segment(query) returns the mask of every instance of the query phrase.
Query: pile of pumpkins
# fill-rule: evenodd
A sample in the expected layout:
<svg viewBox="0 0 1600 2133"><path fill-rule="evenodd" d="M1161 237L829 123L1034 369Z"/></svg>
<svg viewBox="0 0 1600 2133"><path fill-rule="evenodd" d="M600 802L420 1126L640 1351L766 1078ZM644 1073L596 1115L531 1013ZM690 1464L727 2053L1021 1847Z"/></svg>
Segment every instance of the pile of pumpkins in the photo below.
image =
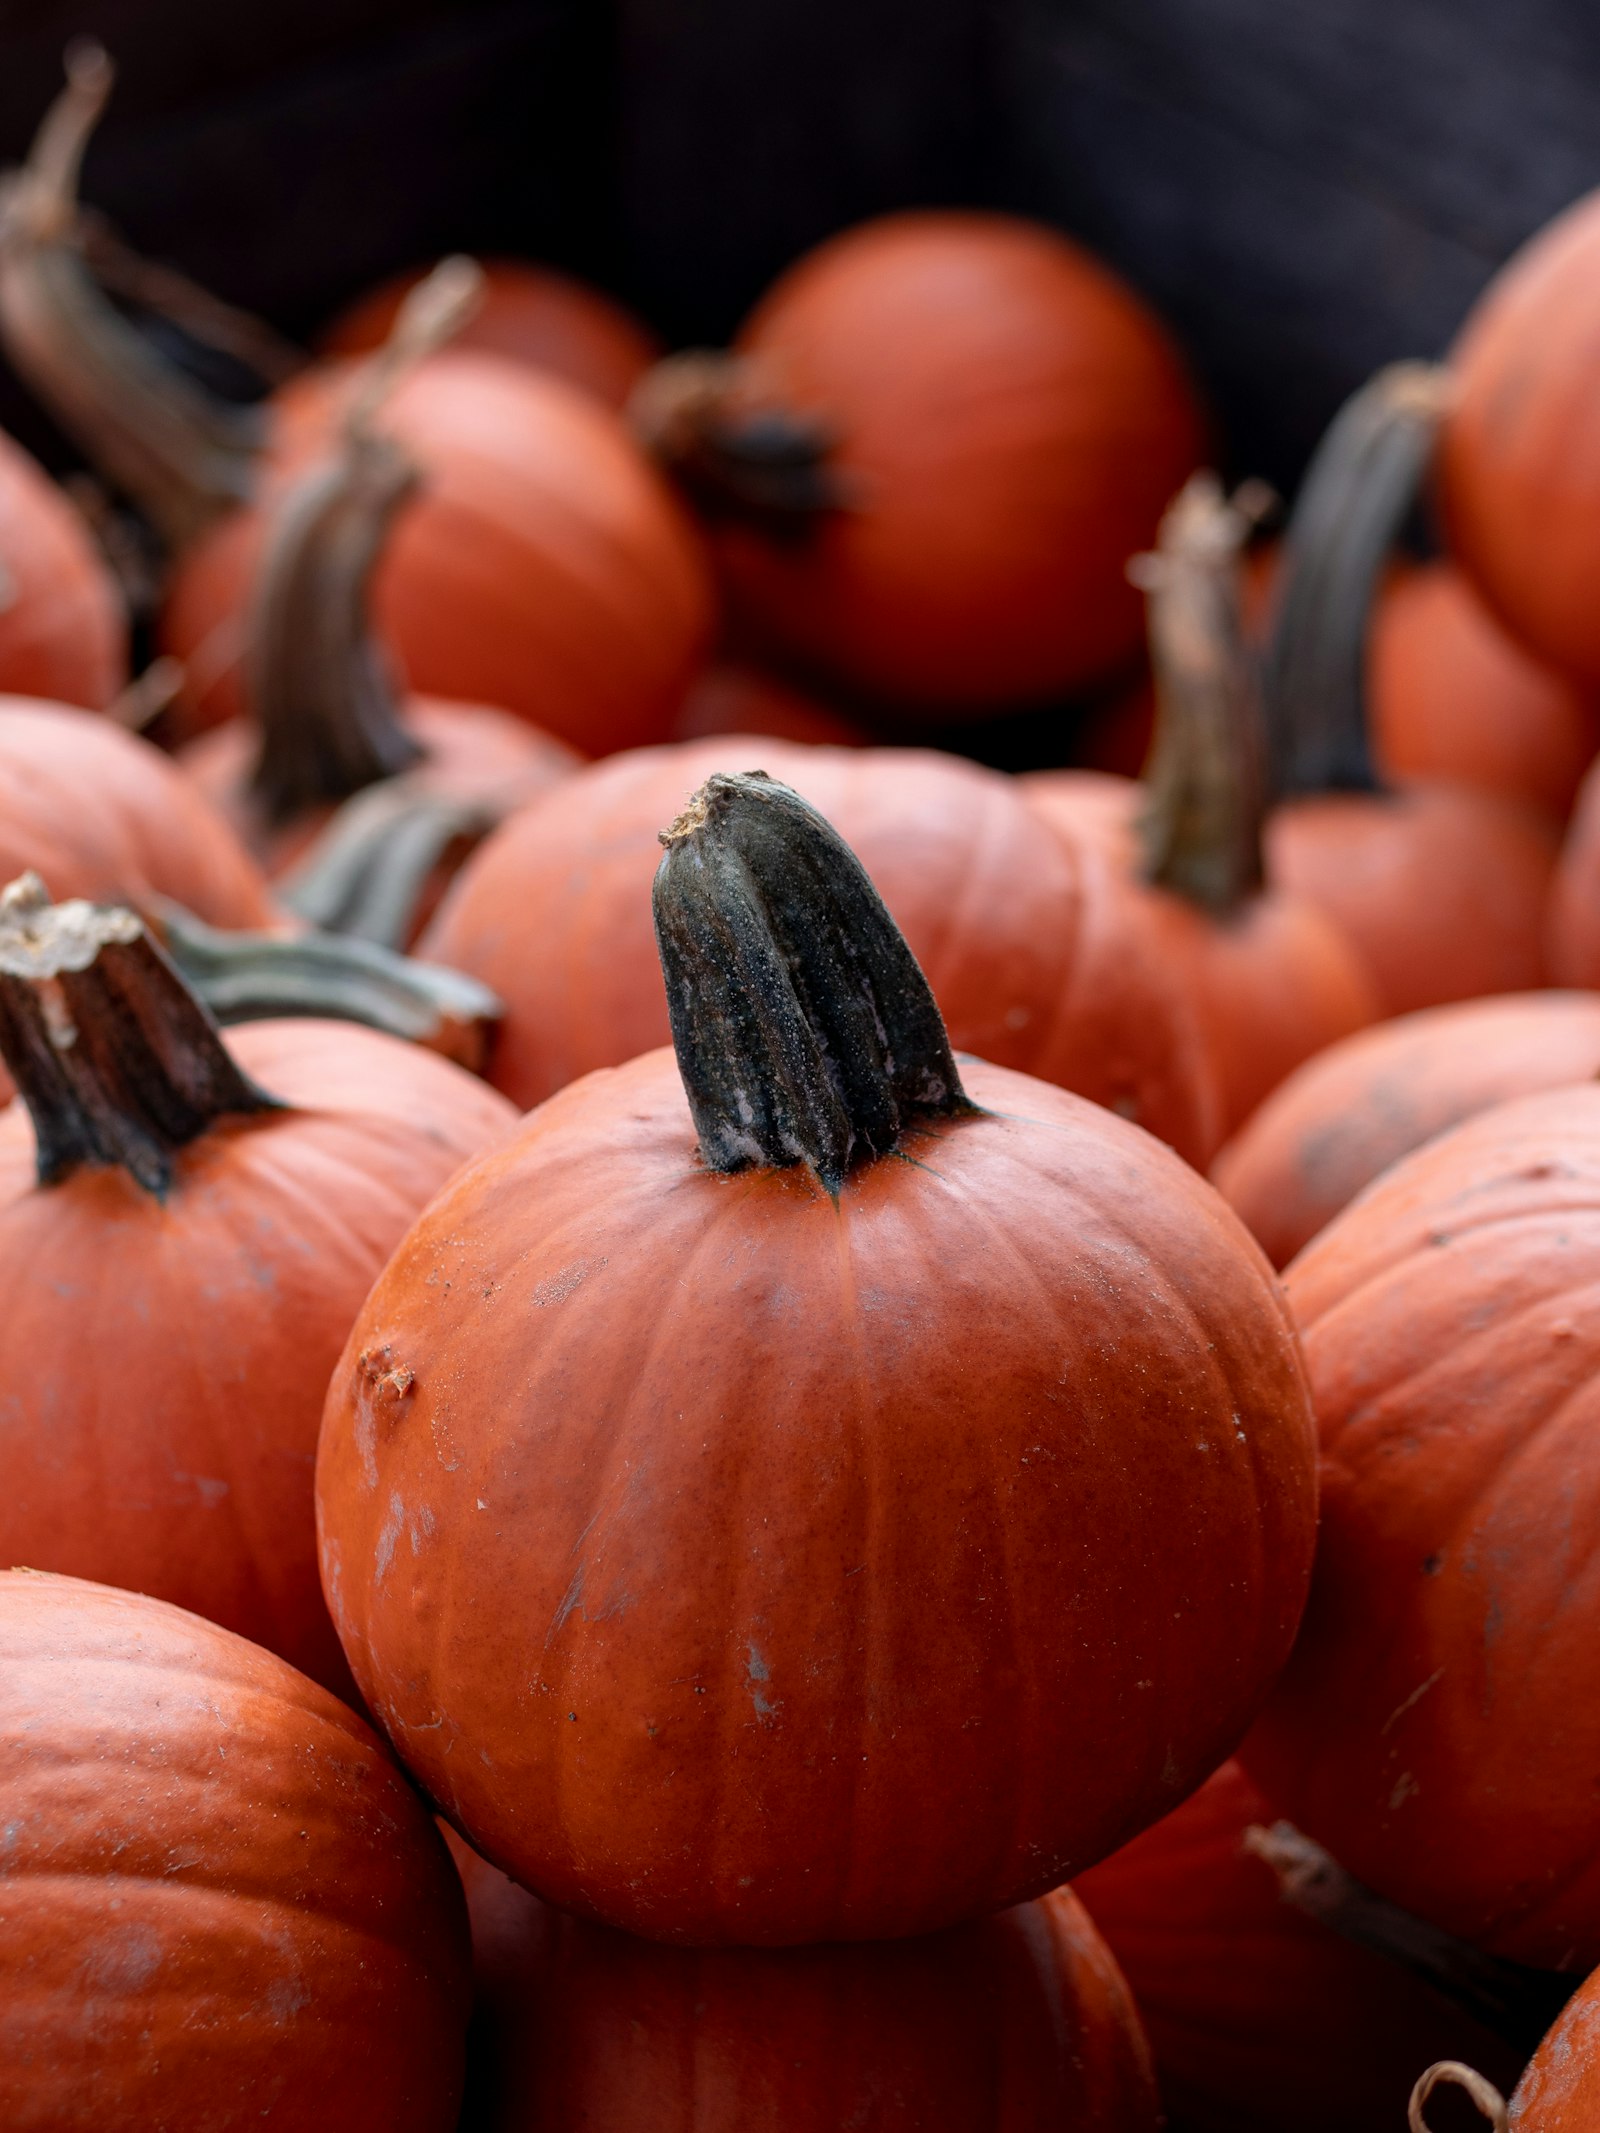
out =
<svg viewBox="0 0 1600 2133"><path fill-rule="evenodd" d="M0 1925L0 2122L23 2133L281 2127L357 2133L986 2133L1346 2133L1460 2105L1530 2133L1600 2126L1600 1469L1600 786L1599 198L1579 203L1495 277L1446 365L1385 370L1338 415L1279 538L1258 484L1226 494L1184 362L1139 297L1061 235L998 213L901 213L833 237L779 279L726 352L667 353L609 298L531 264L450 262L364 298L267 398L221 401L98 282L75 185L112 68L81 46L0 222L0 344L101 484L95 527L17 446L0 439L0 1471ZM1011 776L909 739L1056 705L1057 766ZM1442 549L1425 562L1397 545L1424 506Z"/></svg>

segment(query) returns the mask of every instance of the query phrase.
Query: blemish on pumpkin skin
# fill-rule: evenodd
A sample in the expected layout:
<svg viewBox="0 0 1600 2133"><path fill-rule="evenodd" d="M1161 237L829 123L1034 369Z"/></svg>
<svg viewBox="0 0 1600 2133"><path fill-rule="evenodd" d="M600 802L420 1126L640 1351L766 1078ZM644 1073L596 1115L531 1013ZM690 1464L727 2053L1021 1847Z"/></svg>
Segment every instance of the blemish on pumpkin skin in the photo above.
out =
<svg viewBox="0 0 1600 2133"><path fill-rule="evenodd" d="M753 1641L747 1648L746 1679L756 1716L764 1719L774 1714L776 1706L763 1692L763 1686L771 1681L770 1669Z"/></svg>

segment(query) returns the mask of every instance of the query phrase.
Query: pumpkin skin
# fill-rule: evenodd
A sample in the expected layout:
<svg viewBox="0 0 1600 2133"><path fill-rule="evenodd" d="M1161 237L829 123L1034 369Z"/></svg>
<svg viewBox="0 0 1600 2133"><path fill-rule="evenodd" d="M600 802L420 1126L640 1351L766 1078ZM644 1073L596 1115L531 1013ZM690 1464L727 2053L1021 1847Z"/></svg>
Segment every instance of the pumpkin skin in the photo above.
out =
<svg viewBox="0 0 1600 2133"><path fill-rule="evenodd" d="M927 973L954 1044L1107 1103L1202 1164L1217 1145L1190 1014L1144 947L1107 934L1075 858L1024 805L1012 781L959 759L927 751L807 749L754 735L631 754L587 769L504 825L467 861L417 952L482 979L508 1004L489 1057L489 1079L524 1108L594 1068L618 1064L668 1040L668 1018L649 912L649 887L660 855L659 832L712 772L760 766L806 795L857 852Z"/></svg>
<svg viewBox="0 0 1600 2133"><path fill-rule="evenodd" d="M1095 875L1106 899L1108 929L1150 940L1173 992L1187 992L1193 1000L1213 1086L1209 1157L1301 1061L1376 1019L1380 1009L1373 983L1345 938L1311 903L1270 889L1252 897L1234 914L1218 919L1140 877L1139 817L1148 796L1139 781L1070 771L1032 773L1019 781L1031 805L1066 841L1098 840L1109 861Z"/></svg>
<svg viewBox="0 0 1600 2133"><path fill-rule="evenodd" d="M311 1488L317 1431L329 1373L370 1283L424 1201L511 1122L511 1108L471 1076L435 1055L354 1025L316 1021L257 1022L229 1034L228 1049L268 1092L301 1109L218 1123L178 1155L173 1187L162 1201L116 1168L82 1168L47 1189L35 1185L33 1125L21 1103L0 1114L0 1256L15 1290L0 1370L0 1450L8 1475L0 1500L0 1558L150 1592L239 1631L334 1687L349 1683L319 1588Z"/></svg>
<svg viewBox="0 0 1600 2133"><path fill-rule="evenodd" d="M1600 324L1600 193L1589 193L1544 227L1497 273L1469 315L1450 358L1456 390L1439 445L1438 484L1450 549L1512 632L1554 665L1600 684L1600 614L1596 613L1588 561L1600 507L1600 454L1593 440L1593 347Z"/></svg>
<svg viewBox="0 0 1600 2133"><path fill-rule="evenodd" d="M1600 2125L1600 2069L1596 2063L1600 2044L1600 1980L1592 1975L1577 1991L1538 2048L1511 2100L1510 2119L1517 2133L1593 2133Z"/></svg>
<svg viewBox="0 0 1600 2133"><path fill-rule="evenodd" d="M1501 1102L1600 1076L1600 996L1582 993L1545 992L1460 1003L1413 1013L1347 1039L1307 1062L1277 1090L1217 1158L1210 1176L1276 1265L1282 1267L1378 1175L1432 1137Z"/></svg>
<svg viewBox="0 0 1600 2133"><path fill-rule="evenodd" d="M712 596L704 553L684 513L612 415L579 389L486 354L447 351L431 358L399 384L386 404L385 426L425 470L425 486L388 541L376 577L376 626L419 694L498 706L532 720L588 755L664 738L711 630ZM191 666L190 722L205 727L242 712L240 623L274 501L325 448L358 366L330 365L310 369L275 396L273 435L256 505L220 523L178 561L161 623L164 646Z"/></svg>
<svg viewBox="0 0 1600 2133"><path fill-rule="evenodd" d="M682 743L722 735L762 735L810 745L864 746L871 740L864 728L832 706L753 666L724 661L705 670L691 685L675 722L672 738Z"/></svg>
<svg viewBox="0 0 1600 2133"><path fill-rule="evenodd" d="M1373 740L1380 766L1394 779L1441 779L1524 801L1563 821L1600 743L1600 711L1593 696L1522 648L1483 606L1460 571L1443 562L1394 573L1375 605L1369 656Z"/></svg>
<svg viewBox="0 0 1600 2133"><path fill-rule="evenodd" d="M1322 1439L1323 1516L1312 1600L1293 1660L1245 1750L1246 1765L1287 1815L1379 1894L1491 1950L1540 1967L1584 1970L1600 1958L1600 1855L1592 1801L1600 1751L1600 1698L1591 1692L1597 1565L1584 1518L1593 1499L1600 1323L1600 1090L1588 1085L1523 1098L1480 1115L1413 1153L1334 1220L1288 1271L1288 1291L1304 1343Z"/></svg>
<svg viewBox="0 0 1600 2133"><path fill-rule="evenodd" d="M1299 1912L1282 1899L1272 1867L1243 1848L1248 1828L1274 1821L1274 1810L1235 1760L1228 1762L1186 1803L1073 1883L1077 1894L1130 1982L1149 2036L1170 2125L1180 2133L1278 2133L1291 2122L1311 2133L1347 2133L1355 2125L1399 2124L1415 2078L1441 2057L1466 2060L1501 2083L1514 2079L1520 2063L1507 2046L1397 1964Z"/></svg>
<svg viewBox="0 0 1600 2133"><path fill-rule="evenodd" d="M422 1807L373 1734L352 1712L278 1659L192 1615L147 1598L31 1571L0 1572L0 1794L6 1801L6 1845L0 1852L0 2118L12 2133L163 2133L168 2127L234 2133L269 2120L289 2133L450 2133L460 2092L469 1962L460 1887Z"/></svg>
<svg viewBox="0 0 1600 2133"><path fill-rule="evenodd" d="M115 697L127 677L127 625L119 591L78 513L28 453L0 432L0 692L103 710Z"/></svg>
<svg viewBox="0 0 1600 2133"><path fill-rule="evenodd" d="M471 1907L477 2000L471 2037L465 2133L562 2133L581 2125L628 2133L836 2133L839 2127L923 2133L1002 2133L1008 2128L1091 2127L1109 2133L1154 2133L1159 2121L1148 2051L1128 1990L1080 1904L1064 1889L1024 1907L920 1941L796 1950L707 1952L664 1948L554 1913L455 1841L451 1844Z"/></svg>
<svg viewBox="0 0 1600 2133"><path fill-rule="evenodd" d="M271 926L277 919L264 880L226 824L177 768L155 748L100 717L55 704L0 698L0 879L10 880L29 868L40 873L53 895L148 905L159 898L171 899L215 927L243 930Z"/></svg>
<svg viewBox="0 0 1600 2133"><path fill-rule="evenodd" d="M1552 975L1558 983L1588 985L1600 977L1600 777L1592 772L1584 781L1561 853L1548 910L1548 958Z"/></svg>
<svg viewBox="0 0 1600 2133"><path fill-rule="evenodd" d="M1379 794L1333 792L1289 800L1268 819L1266 838L1269 877L1286 891L1317 906L1347 938L1376 984L1382 1011L1389 1016L1456 1000L1537 987L1546 977L1543 924L1558 847L1553 827L1535 811L1463 786L1417 783Z"/></svg>
<svg viewBox="0 0 1600 2133"><path fill-rule="evenodd" d="M655 337L615 301L580 281L550 268L516 260L483 261L484 285L480 305L452 338L452 346L491 353L558 377L620 411L641 376L663 352ZM343 311L321 339L322 355L347 358L374 350L387 340L404 297L426 276L424 268L386 280Z"/></svg>
<svg viewBox="0 0 1600 2133"><path fill-rule="evenodd" d="M1070 241L1035 224L991 213L921 212L890 215L832 238L783 274L739 332L735 350L758 364L788 405L821 416L839 439L833 462L859 492L858 506L826 516L801 538L774 540L732 524L717 538L718 557L737 608L775 645L864 691L932 716L1061 694L1102 679L1136 656L1142 638L1140 600L1123 575L1127 558L1151 543L1161 511L1199 461L1204 430L1192 388L1163 327L1123 283Z"/></svg>
<svg viewBox="0 0 1600 2133"><path fill-rule="evenodd" d="M317 1470L325 1590L356 1679L413 1772L476 1849L563 1908L658 1939L759 1945L917 1933L1042 1892L1152 1819L1230 1750L1293 1639L1316 1514L1308 1411L1294 1341L1264 1262L1209 1187L1155 1140L1076 1097L979 1061L963 1067L971 1114L850 1176L836 1204L808 1171L704 1171L673 1054L659 1051L566 1088L437 1200L403 1243L360 1314L330 1387Z"/></svg>

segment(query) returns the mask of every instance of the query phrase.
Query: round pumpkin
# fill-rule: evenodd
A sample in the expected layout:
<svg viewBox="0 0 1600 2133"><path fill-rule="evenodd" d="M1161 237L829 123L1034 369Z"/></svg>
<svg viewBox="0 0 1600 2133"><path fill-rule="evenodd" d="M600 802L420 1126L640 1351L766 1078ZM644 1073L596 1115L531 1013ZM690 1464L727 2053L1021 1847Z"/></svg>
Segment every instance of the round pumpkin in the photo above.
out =
<svg viewBox="0 0 1600 2133"><path fill-rule="evenodd" d="M329 1390L317 1471L325 1585L353 1673L411 1770L477 1849L562 1908L668 1941L757 1945L918 1933L1043 1892L1156 1817L1231 1749L1292 1641L1315 1525L1309 1414L1294 1341L1266 1264L1209 1185L1141 1130L1042 1082L976 1060L957 1071L927 985L857 862L811 807L768 779L714 778L673 828L654 896L678 1053L654 1052L564 1089L436 1200L400 1247L358 1318Z"/></svg>
<svg viewBox="0 0 1600 2133"><path fill-rule="evenodd" d="M1362 1883L1457 1935L1527 1964L1581 1971L1600 1960L1600 1838L1593 1773L1600 1764L1600 1678L1591 1631L1600 1561L1587 1538L1600 1480L1593 1449L1600 1410L1600 1089L1586 1083L1501 1104L1416 1150L1334 1219L1292 1265L1286 1278L1315 1399L1322 1451L1322 1518L1313 1596L1293 1659L1244 1752L1247 1765L1276 1804Z"/></svg>
<svg viewBox="0 0 1600 2133"><path fill-rule="evenodd" d="M1592 598L1589 559L1600 514L1600 444L1593 421L1593 349L1600 319L1600 193L1589 193L1534 235L1493 278L1466 321L1450 357L1454 394L1441 441L1438 482L1449 546L1484 598L1518 637L1557 667L1600 685L1600 618Z"/></svg>
<svg viewBox="0 0 1600 2133"><path fill-rule="evenodd" d="M1535 2054L1510 2101L1510 2123L1517 2133L1594 2133L1600 2126L1600 1976L1591 1975L1577 1990Z"/></svg>
<svg viewBox="0 0 1600 2133"><path fill-rule="evenodd" d="M335 1687L349 1682L319 1590L311 1472L326 1381L366 1289L424 1202L511 1121L510 1107L473 1077L434 1054L344 1022L259 1022L222 1039L128 913L44 904L15 888L0 901L0 1051L25 1100L0 1113L0 1262L10 1268L9 1333L0 1362L0 1558L154 1593L250 1637ZM28 1038L54 985L76 1032L70 1057L39 1059Z"/></svg>
<svg viewBox="0 0 1600 2133"><path fill-rule="evenodd" d="M470 1965L457 1876L422 1806L372 1732L344 1705L279 1659L193 1615L153 1599L32 1570L0 1572L0 2119L12 2133L151 2133L177 2128L237 2133L269 2121L292 2133L452 2133L461 2088Z"/></svg>
<svg viewBox="0 0 1600 2133"><path fill-rule="evenodd" d="M1600 997L1582 993L1541 992L1456 1003L1407 1015L1334 1044L1296 1070L1220 1153L1210 1171L1213 1182L1246 1223L1275 1265L1284 1266L1378 1175L1427 1140L1510 1098L1600 1077Z"/></svg>
<svg viewBox="0 0 1600 2133"><path fill-rule="evenodd" d="M830 239L784 273L739 331L729 383L703 392L704 370L683 372L690 390L644 420L718 523L717 557L736 609L765 641L860 690L935 716L1054 696L1102 679L1138 654L1139 601L1122 574L1128 557L1151 542L1161 510L1199 460L1203 427L1191 384L1162 326L1126 285L1064 236L1013 216L931 210L886 216ZM792 497L773 495L774 433L793 432L787 460Z"/></svg>
<svg viewBox="0 0 1600 2133"><path fill-rule="evenodd" d="M649 885L660 855L659 833L712 773L762 767L801 790L858 852L926 970L956 1044L1109 1104L1202 1164L1217 1145L1192 1014L1147 944L1106 927L1095 874L1100 854L1067 850L1003 775L934 751L806 748L756 735L631 753L585 769L505 823L468 861L418 948L422 955L475 975L507 1004L487 1069L492 1082L525 1108L596 1067L618 1064L668 1040L668 1016L650 924Z"/></svg>
<svg viewBox="0 0 1600 2133"><path fill-rule="evenodd" d="M128 675L127 624L119 591L78 512L22 447L0 432L0 693L54 700L101 711L114 699Z"/></svg>
<svg viewBox="0 0 1600 2133"><path fill-rule="evenodd" d="M1180 2133L1278 2133L1291 2123L1310 2133L1349 2133L1354 2126L1399 2125L1413 2084L1429 2063L1445 2057L1470 2060L1501 2082L1516 2078L1517 2054L1400 1964L1290 1906L1268 1861L1250 1849L1250 1830L1274 1822L1274 1810L1236 1761L1229 1761L1188 1801L1072 1884L1133 1989L1151 2044L1169 2124Z"/></svg>
<svg viewBox="0 0 1600 2133"><path fill-rule="evenodd" d="M1064 1889L1008 1913L924 1939L828 1948L696 1951L658 1946L553 1912L454 1841L471 1912L477 1997L470 2044L466 2126L474 2133L560 2133L591 2126L619 2133L835 2133L843 2125L921 2133L1006 2133L1013 2127L1073 2126L1104 2133L1154 2133L1159 2119L1147 2047L1129 1993L1081 1905Z"/></svg>
<svg viewBox="0 0 1600 2133"><path fill-rule="evenodd" d="M638 381L662 351L655 337L613 299L569 275L542 265L508 259L483 261L484 287L481 302L455 338L458 346L491 353L558 377L620 410ZM346 308L321 337L321 353L331 357L349 357L375 350L387 340L406 296L426 277L424 269L391 277Z"/></svg>

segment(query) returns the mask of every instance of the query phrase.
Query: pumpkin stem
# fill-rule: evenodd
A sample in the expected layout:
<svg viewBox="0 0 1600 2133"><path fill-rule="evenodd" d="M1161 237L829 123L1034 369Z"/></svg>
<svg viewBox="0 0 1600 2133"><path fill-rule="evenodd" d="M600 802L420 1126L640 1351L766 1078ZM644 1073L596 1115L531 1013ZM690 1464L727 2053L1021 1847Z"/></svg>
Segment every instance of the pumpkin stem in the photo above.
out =
<svg viewBox="0 0 1600 2133"><path fill-rule="evenodd" d="M669 830L654 887L655 924L677 1057L705 1163L719 1172L805 1163L834 1197L852 1164L893 1152L913 1120L970 1113L938 1008L919 966L855 855L819 813L794 791L758 772L713 775Z"/></svg>
<svg viewBox="0 0 1600 2133"><path fill-rule="evenodd" d="M16 369L110 482L133 499L172 548L182 548L251 493L264 428L259 410L223 402L171 364L106 298L86 266L78 234L77 186L84 149L110 94L114 69L102 47L84 41L66 53L67 85L42 122L26 163L0 180L0 341Z"/></svg>
<svg viewBox="0 0 1600 2133"><path fill-rule="evenodd" d="M832 425L819 413L786 406L756 362L713 351L694 350L663 359L639 382L629 403L628 419L638 439L707 518L748 523L776 539L799 541L811 534L822 518L854 505L854 487L831 459L838 440Z"/></svg>
<svg viewBox="0 0 1600 2133"><path fill-rule="evenodd" d="M458 864L505 816L509 808L487 794L464 797L431 790L406 778L395 778L355 795L340 807L300 863L274 885L280 901L313 928L400 949L413 935L424 888L441 866Z"/></svg>
<svg viewBox="0 0 1600 2133"><path fill-rule="evenodd" d="M1401 1909L1355 1880L1322 1848L1288 1822L1247 1829L1243 1847L1274 1870L1284 1902L1348 1939L1381 1954L1413 1973L1484 2026L1526 2054L1532 2051L1573 1993L1577 1980L1494 1956Z"/></svg>
<svg viewBox="0 0 1600 2133"><path fill-rule="evenodd" d="M1263 674L1275 793L1280 797L1334 790L1381 790L1371 754L1367 721L1366 648L1371 606L1387 555L1417 496L1448 398L1449 375L1439 366L1407 361L1384 368L1344 404L1317 449L1291 516L1284 541L1281 585Z"/></svg>
<svg viewBox="0 0 1600 2133"><path fill-rule="evenodd" d="M447 967L410 959L368 941L309 933L296 935L219 931L172 904L160 904L154 915L173 965L223 1025L287 1016L352 1021L431 1049L475 1071L483 1065L491 1036L504 1011L499 999L476 980Z"/></svg>
<svg viewBox="0 0 1600 2133"><path fill-rule="evenodd" d="M242 1072L227 1051L216 1023L132 910L77 900L53 905L40 878L30 872L0 891L0 1053L34 1122L38 1182L50 1186L83 1165L120 1166L144 1189L163 1198L171 1183L176 1153L224 1116L249 1116L281 1107Z"/></svg>
<svg viewBox="0 0 1600 2133"><path fill-rule="evenodd" d="M1215 474L1194 475L1161 520L1157 551L1130 562L1128 576L1145 591L1157 706L1154 736L1144 775L1147 797L1140 824L1144 878L1219 916L1227 916L1257 892L1263 883L1262 828L1266 806L1265 737L1257 674L1241 617L1240 555L1252 529L1273 501L1263 484L1247 484L1229 503Z"/></svg>
<svg viewBox="0 0 1600 2133"><path fill-rule="evenodd" d="M294 486L272 523L247 633L246 690L262 738L249 789L265 823L275 828L414 766L425 752L404 728L389 660L371 631L371 583L394 519L420 483L419 470L395 441L372 426L400 379L460 327L482 296L483 272L469 259L447 259L406 297L388 342L364 364L343 416L337 454Z"/></svg>
<svg viewBox="0 0 1600 2133"><path fill-rule="evenodd" d="M1453 2085L1462 2088L1496 2133L1508 2133L1510 2118L1508 2105L1498 2089L1475 2070L1461 2062L1441 2061L1427 2068L1414 2085L1408 2108L1408 2124L1412 2133L1431 2133L1423 2108L1435 2088L1441 2085Z"/></svg>

